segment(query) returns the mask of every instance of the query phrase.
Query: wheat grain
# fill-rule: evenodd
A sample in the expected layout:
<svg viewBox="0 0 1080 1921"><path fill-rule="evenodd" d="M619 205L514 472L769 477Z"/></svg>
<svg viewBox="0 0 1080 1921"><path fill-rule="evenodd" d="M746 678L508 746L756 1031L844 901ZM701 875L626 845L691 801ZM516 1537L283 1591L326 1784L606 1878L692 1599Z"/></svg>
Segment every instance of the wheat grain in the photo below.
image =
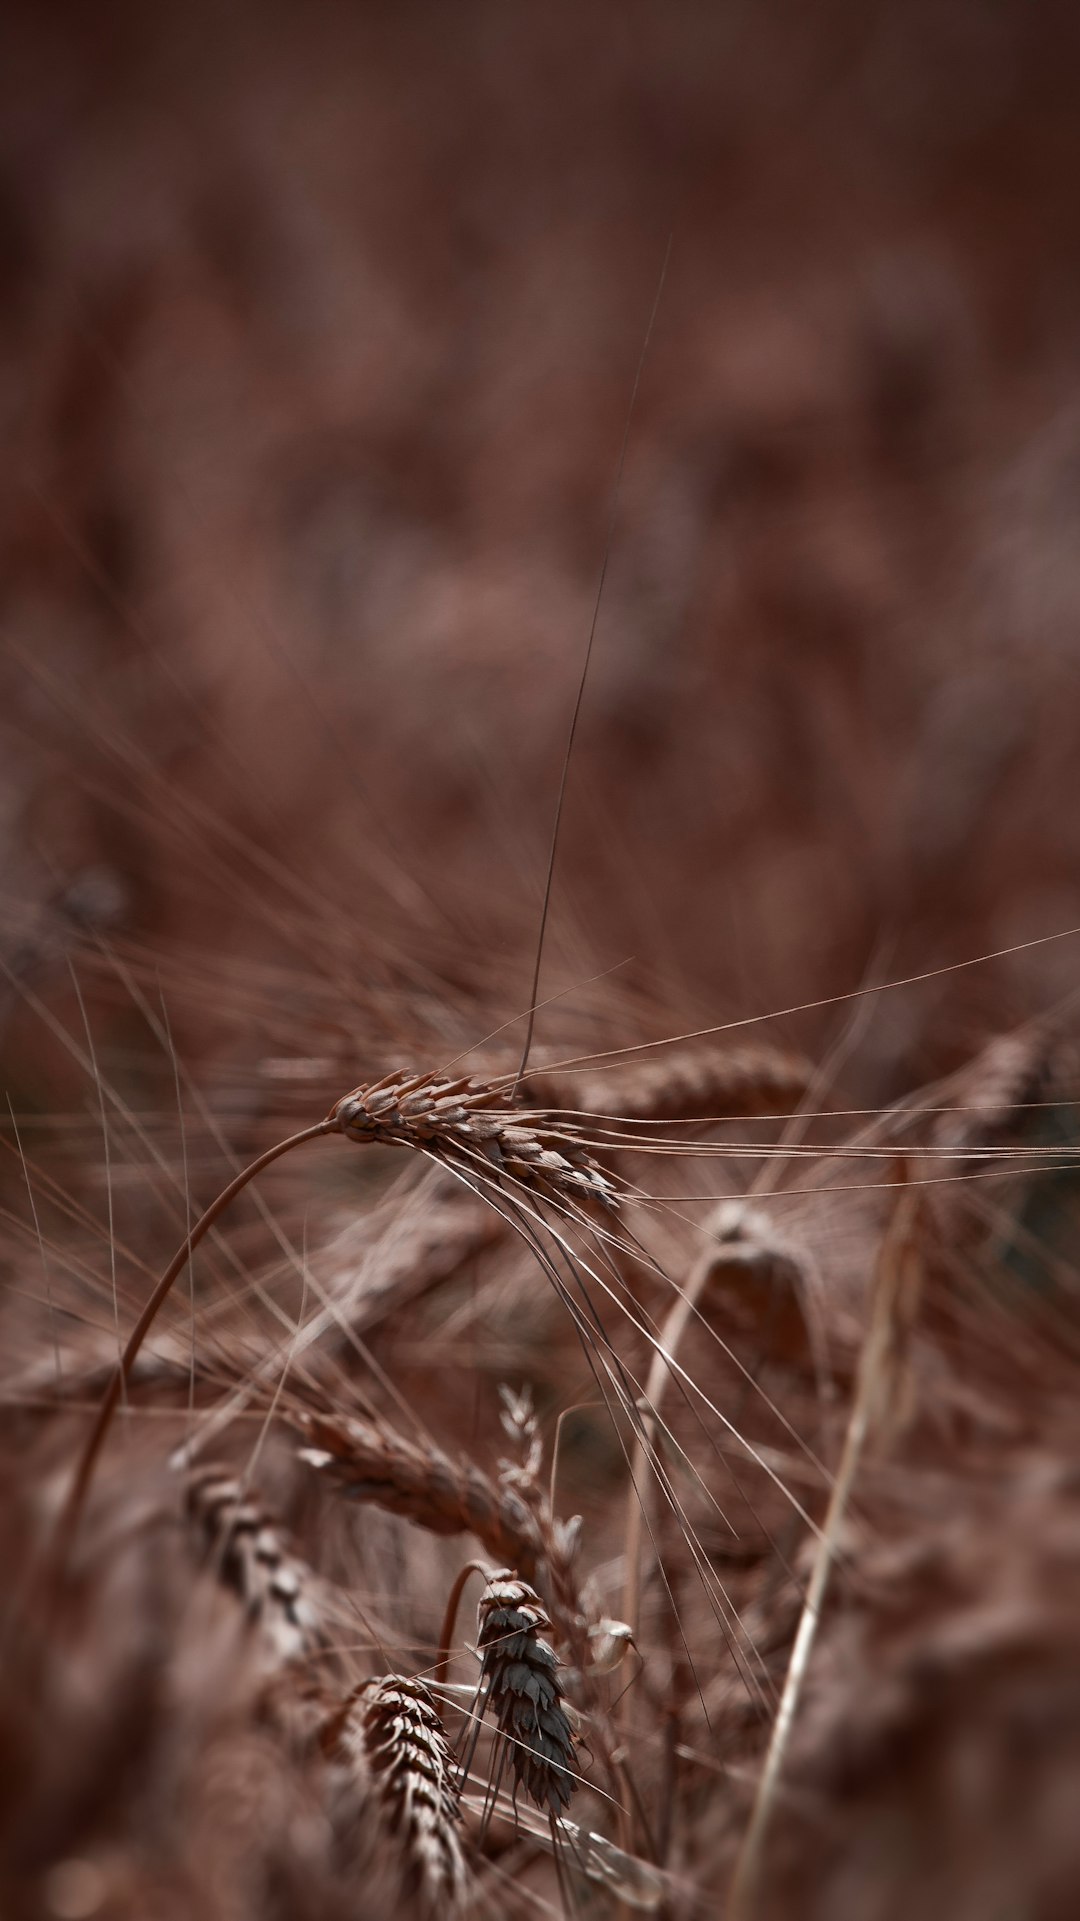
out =
<svg viewBox="0 0 1080 1921"><path fill-rule="evenodd" d="M534 1589L507 1568L491 1576L478 1603L478 1648L482 1658L481 1682L485 1707L492 1706L500 1731L506 1739L514 1779L538 1806L556 1817L569 1804L576 1784L573 1768L576 1740L563 1704L558 1655L540 1634L552 1625Z"/></svg>
<svg viewBox="0 0 1080 1921"><path fill-rule="evenodd" d="M383 1830L400 1847L406 1891L415 1893L433 1917L463 1912L472 1882L461 1840L458 1771L433 1697L422 1682L399 1674L363 1682L325 1721L319 1739L324 1752L339 1769L339 1801L362 1813L374 1801L379 1811Z"/></svg>
<svg viewBox="0 0 1080 1921"><path fill-rule="evenodd" d="M506 1102L505 1090L472 1080L397 1070L372 1085L357 1087L335 1104L327 1121L354 1142L398 1145L425 1152L451 1166L505 1178L551 1200L591 1199L613 1208L619 1191L571 1129L551 1120L536 1120Z"/></svg>

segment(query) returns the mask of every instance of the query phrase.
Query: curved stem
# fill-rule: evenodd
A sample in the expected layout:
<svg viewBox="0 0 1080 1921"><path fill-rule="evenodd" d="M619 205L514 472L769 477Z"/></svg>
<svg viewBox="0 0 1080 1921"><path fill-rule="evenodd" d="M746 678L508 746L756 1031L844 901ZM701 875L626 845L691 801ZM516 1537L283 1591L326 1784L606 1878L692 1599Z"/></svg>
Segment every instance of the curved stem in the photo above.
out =
<svg viewBox="0 0 1080 1921"><path fill-rule="evenodd" d="M57 1547L61 1558L74 1535L96 1463L118 1402L146 1336L158 1312L193 1251L236 1196L262 1170L299 1144L338 1129L332 1116L275 1144L233 1178L195 1223L150 1295L129 1337L85 1443L57 1526Z"/></svg>
<svg viewBox="0 0 1080 1921"><path fill-rule="evenodd" d="M490 1572L484 1563L474 1559L466 1563L457 1576L448 1599L441 1632L438 1659L432 1672L432 1679L435 1686L446 1682L450 1658L453 1647L457 1615L462 1594L467 1581L474 1572L478 1573L487 1581Z"/></svg>

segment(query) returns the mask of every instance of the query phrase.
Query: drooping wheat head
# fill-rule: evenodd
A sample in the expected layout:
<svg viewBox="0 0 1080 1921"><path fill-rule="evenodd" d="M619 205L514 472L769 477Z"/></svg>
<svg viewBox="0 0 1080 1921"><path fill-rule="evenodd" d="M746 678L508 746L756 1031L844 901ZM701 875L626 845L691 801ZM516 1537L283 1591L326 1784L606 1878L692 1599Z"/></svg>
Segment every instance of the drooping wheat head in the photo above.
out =
<svg viewBox="0 0 1080 1921"><path fill-rule="evenodd" d="M550 1583L550 1605L561 1630L576 1650L594 1613L575 1573L581 1530L572 1522L555 1521L544 1502L532 1500L528 1489L504 1474L497 1482L472 1460L452 1457L428 1441L403 1435L382 1418L343 1417L296 1410L287 1417L304 1438L301 1459L334 1482L347 1499L374 1504L438 1535L474 1534L490 1556Z"/></svg>
<svg viewBox="0 0 1080 1921"><path fill-rule="evenodd" d="M507 1103L506 1091L471 1079L396 1070L374 1084L356 1088L336 1103L328 1119L333 1129L358 1142L398 1145L422 1151L477 1178L502 1177L546 1198L560 1201L590 1199L614 1208L619 1191L569 1125L530 1116Z"/></svg>

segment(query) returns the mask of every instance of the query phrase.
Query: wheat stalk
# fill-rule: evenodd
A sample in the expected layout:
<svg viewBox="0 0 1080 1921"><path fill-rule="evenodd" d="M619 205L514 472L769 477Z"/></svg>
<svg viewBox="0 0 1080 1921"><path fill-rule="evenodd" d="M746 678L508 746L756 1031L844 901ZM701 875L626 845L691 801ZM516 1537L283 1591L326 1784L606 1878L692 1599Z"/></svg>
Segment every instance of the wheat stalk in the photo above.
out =
<svg viewBox="0 0 1080 1921"><path fill-rule="evenodd" d="M914 1190L903 1188L880 1251L869 1326L860 1359L854 1397L840 1461L821 1533L766 1757L732 1881L728 1921L748 1921L758 1889L767 1834L779 1788L780 1778L836 1555L840 1531L870 1430L895 1399L900 1340L910 1327L912 1238L917 1201Z"/></svg>
<svg viewBox="0 0 1080 1921"><path fill-rule="evenodd" d="M330 1122L324 1121L288 1137L264 1152L232 1179L195 1223L151 1293L130 1334L80 1454L72 1482L60 1514L54 1544L55 1563L61 1560L72 1538L88 1492L94 1469L122 1392L127 1388L136 1359L154 1320L192 1253L227 1207L255 1176L294 1148L331 1131Z"/></svg>

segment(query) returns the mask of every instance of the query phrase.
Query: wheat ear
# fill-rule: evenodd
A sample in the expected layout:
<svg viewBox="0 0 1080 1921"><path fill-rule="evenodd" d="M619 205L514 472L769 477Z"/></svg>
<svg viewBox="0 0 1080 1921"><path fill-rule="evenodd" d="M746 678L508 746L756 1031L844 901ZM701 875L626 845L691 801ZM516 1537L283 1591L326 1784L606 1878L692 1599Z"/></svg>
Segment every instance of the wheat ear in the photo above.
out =
<svg viewBox="0 0 1080 1921"><path fill-rule="evenodd" d="M337 1103L329 1119L351 1140L404 1146L426 1152L450 1166L504 1176L547 1199L593 1199L611 1207L617 1203L619 1191L572 1129L554 1119L530 1117L508 1103L505 1090L472 1079L396 1071L371 1085L358 1087Z"/></svg>
<svg viewBox="0 0 1080 1921"><path fill-rule="evenodd" d="M450 1458L430 1442L406 1438L383 1421L326 1416L298 1410L287 1417L305 1438L300 1459L331 1477L348 1498L372 1504L413 1521L434 1534L474 1533L493 1557L523 1561L533 1571L545 1548L529 1508L513 1490L500 1487L474 1463Z"/></svg>
<svg viewBox="0 0 1080 1921"><path fill-rule="evenodd" d="M362 1682L324 1723L319 1740L324 1753L341 1767L361 1810L375 1801L384 1827L401 1848L406 1880L433 1918L464 1913L470 1891L471 1877L461 1840L458 1770L433 1697L421 1681L398 1674Z"/></svg>
<svg viewBox="0 0 1080 1921"><path fill-rule="evenodd" d="M585 1640L590 1613L573 1571L581 1533L575 1522L559 1522L532 1506L512 1484L498 1484L471 1460L453 1459L428 1441L406 1438L383 1421L325 1416L298 1410L287 1417L305 1438L300 1458L334 1480L346 1498L369 1502L439 1535L474 1534L494 1560L512 1565L535 1579L545 1569L551 1588L551 1606L568 1641L575 1648Z"/></svg>
<svg viewBox="0 0 1080 1921"><path fill-rule="evenodd" d="M252 1623L257 1626L269 1667L285 1667L310 1658L324 1646L326 1638L311 1568L290 1549L275 1518L262 1508L227 1469L207 1467L189 1481L186 1502L188 1516L202 1539L206 1556L218 1577L239 1596Z"/></svg>
<svg viewBox="0 0 1080 1921"><path fill-rule="evenodd" d="M1044 1022L1034 1022L1019 1030L994 1036L947 1084L952 1098L960 1104L954 1109L945 1109L934 1121L931 1137L934 1144L954 1149L958 1155L977 1154L979 1149L994 1145L1016 1125L1015 1112L1042 1098L1051 1070L1053 1035Z"/></svg>
<svg viewBox="0 0 1080 1921"><path fill-rule="evenodd" d="M508 1568L491 1576L478 1604L478 1649L482 1659L481 1682L483 1705L492 1708L507 1744L514 1777L538 1807L556 1818L568 1806L576 1785L573 1766L577 1741L563 1705L558 1655L540 1633L552 1625L535 1590Z"/></svg>
<svg viewBox="0 0 1080 1921"><path fill-rule="evenodd" d="M594 1072L547 1074L541 1069L527 1076L523 1084L526 1100L531 1106L554 1107L594 1116L629 1121L740 1118L783 1113L803 1100L815 1070L805 1059L776 1048L748 1043L740 1047L684 1049L667 1056L620 1067L609 1073Z"/></svg>

